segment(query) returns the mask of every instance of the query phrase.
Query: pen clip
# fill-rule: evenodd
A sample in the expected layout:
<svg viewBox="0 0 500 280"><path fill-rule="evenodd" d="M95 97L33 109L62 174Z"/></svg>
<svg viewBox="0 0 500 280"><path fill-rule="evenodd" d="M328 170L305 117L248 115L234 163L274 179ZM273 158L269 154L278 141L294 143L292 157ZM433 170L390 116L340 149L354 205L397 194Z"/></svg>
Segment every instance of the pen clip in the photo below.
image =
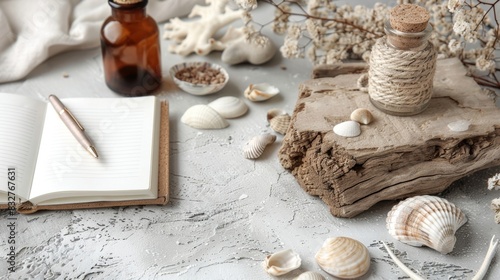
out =
<svg viewBox="0 0 500 280"><path fill-rule="evenodd" d="M64 114L62 113L67 112L68 114L73 120L80 129L82 131L86 130L84 128L74 116L65 106L60 112L60 114Z"/></svg>

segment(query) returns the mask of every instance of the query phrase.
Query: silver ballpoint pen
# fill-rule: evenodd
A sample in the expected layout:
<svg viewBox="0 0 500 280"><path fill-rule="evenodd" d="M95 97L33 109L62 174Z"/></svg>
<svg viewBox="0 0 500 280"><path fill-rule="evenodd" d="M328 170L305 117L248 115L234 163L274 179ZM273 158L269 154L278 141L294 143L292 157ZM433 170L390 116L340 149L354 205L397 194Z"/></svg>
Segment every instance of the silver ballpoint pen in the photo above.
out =
<svg viewBox="0 0 500 280"><path fill-rule="evenodd" d="M96 158L98 158L98 154L96 149L89 137L87 136L83 127L74 116L55 95L50 95L48 98L50 102L59 116L63 122L73 135L78 141L90 154Z"/></svg>

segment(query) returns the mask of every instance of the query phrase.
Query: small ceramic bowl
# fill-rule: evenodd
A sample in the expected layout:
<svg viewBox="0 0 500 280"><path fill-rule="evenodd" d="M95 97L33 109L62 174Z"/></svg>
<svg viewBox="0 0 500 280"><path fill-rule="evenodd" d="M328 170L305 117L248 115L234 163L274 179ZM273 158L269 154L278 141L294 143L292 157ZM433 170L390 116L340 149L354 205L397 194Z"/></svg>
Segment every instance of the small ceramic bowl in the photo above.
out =
<svg viewBox="0 0 500 280"><path fill-rule="evenodd" d="M177 64L171 67L169 71L171 77L177 86L184 91L194 95L206 95L218 92L226 85L229 79L229 76L226 70L220 66L216 64L207 62L186 62ZM205 67L215 69L220 71L224 77L224 81L222 83L210 84L198 84L185 81L181 80L176 77L176 73L186 68L190 68L191 67Z"/></svg>

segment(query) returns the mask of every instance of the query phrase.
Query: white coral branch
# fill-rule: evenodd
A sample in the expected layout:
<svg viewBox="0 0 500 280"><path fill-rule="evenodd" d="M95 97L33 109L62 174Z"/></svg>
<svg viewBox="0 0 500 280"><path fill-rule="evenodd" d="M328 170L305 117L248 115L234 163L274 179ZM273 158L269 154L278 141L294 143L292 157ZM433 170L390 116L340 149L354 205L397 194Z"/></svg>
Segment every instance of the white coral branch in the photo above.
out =
<svg viewBox="0 0 500 280"><path fill-rule="evenodd" d="M382 243L387 251L389 255L396 264L402 271L408 275L411 279L416 280L425 280L425 278L423 278L417 274L415 273L402 262L399 260L386 244L386 243L382 241Z"/></svg>
<svg viewBox="0 0 500 280"><path fill-rule="evenodd" d="M471 280L482 280L485 275L490 265L492 260L496 254L497 247L500 241L493 235L488 250L481 266L476 274ZM426 280L415 273L396 257L395 255L386 244L383 240L382 243L390 256L395 263L399 266L401 270L407 274L411 279L416 280Z"/></svg>
<svg viewBox="0 0 500 280"><path fill-rule="evenodd" d="M194 6L188 17L192 18L198 16L200 18L187 21L183 21L178 18L174 18L164 25L165 31L163 37L166 39L172 39L178 43L169 46L169 51L185 56L193 52L199 55L205 55L214 50L224 50L229 42L215 39L214 36L217 31L227 25L242 17L244 12L243 10L233 10L227 6L229 0L205 0L209 6Z"/></svg>
<svg viewBox="0 0 500 280"><path fill-rule="evenodd" d="M489 247L486 255L480 268L477 274L471 279L474 280L482 280L485 275L488 269L493 258L496 254L496 251L499 241L494 234L491 240Z"/></svg>

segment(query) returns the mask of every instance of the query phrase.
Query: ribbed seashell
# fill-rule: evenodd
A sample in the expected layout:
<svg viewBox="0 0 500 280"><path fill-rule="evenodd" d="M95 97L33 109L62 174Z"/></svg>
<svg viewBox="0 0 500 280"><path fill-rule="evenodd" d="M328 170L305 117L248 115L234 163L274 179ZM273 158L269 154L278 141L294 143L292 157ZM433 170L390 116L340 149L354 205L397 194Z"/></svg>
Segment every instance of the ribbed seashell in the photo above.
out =
<svg viewBox="0 0 500 280"><path fill-rule="evenodd" d="M287 115L287 112L281 109L275 108L271 109L267 112L267 119L269 123L270 121L270 120L277 116L283 115Z"/></svg>
<svg viewBox="0 0 500 280"><path fill-rule="evenodd" d="M203 129L219 129L227 127L229 124L219 113L210 107L206 105L195 105L186 110L186 111L181 118L181 122L186 124L194 128Z"/></svg>
<svg viewBox="0 0 500 280"><path fill-rule="evenodd" d="M244 92L244 96L248 99L252 101L264 101L269 99L273 97L278 94L280 92L278 88L267 83L261 83L257 84L251 84L246 88Z"/></svg>
<svg viewBox="0 0 500 280"><path fill-rule="evenodd" d="M286 134L286 132L290 124L291 120L291 119L290 115L286 114L282 115L279 115L269 120L270 127L275 131L281 134Z"/></svg>
<svg viewBox="0 0 500 280"><path fill-rule="evenodd" d="M293 280L325 280L325 278L319 273L311 271L308 271L301 274Z"/></svg>
<svg viewBox="0 0 500 280"><path fill-rule="evenodd" d="M355 121L361 124L365 124L366 125L372 122L373 120L373 116L371 112L368 109L364 108L358 108L351 113L350 118L353 121Z"/></svg>
<svg viewBox="0 0 500 280"><path fill-rule="evenodd" d="M448 124L448 128L452 131L457 132L463 132L468 130L470 125L470 122L466 120L457 120L459 121L455 121Z"/></svg>
<svg viewBox="0 0 500 280"><path fill-rule="evenodd" d="M333 237L326 240L315 256L316 261L323 270L336 277L347 279L351 279L360 277L368 272L370 265L370 256L367 248L360 242L354 239L347 237Z"/></svg>
<svg viewBox="0 0 500 280"><path fill-rule="evenodd" d="M245 114L248 110L248 106L239 98L231 96L224 96L226 97L221 97L209 103L208 105L219 113L222 117L227 118L236 118L241 116Z"/></svg>
<svg viewBox="0 0 500 280"><path fill-rule="evenodd" d="M388 214L386 221L386 225L389 232L393 237L402 242L414 246L420 246L424 245L444 254L450 253L453 249L456 241L455 233L460 227L466 223L467 219L460 209L445 199L436 196L425 195L408 198L395 205Z"/></svg>
<svg viewBox="0 0 500 280"><path fill-rule="evenodd" d="M347 137L356 137L360 135L361 131L360 125L358 122L354 121L350 120L352 121L346 121L338 124L333 127L333 129L334 133L340 136Z"/></svg>
<svg viewBox="0 0 500 280"><path fill-rule="evenodd" d="M250 159L255 159L261 156L265 149L268 145L274 143L276 139L276 136L268 133L264 134L262 134L254 137L249 141L247 142L243 148L243 154L245 158Z"/></svg>
<svg viewBox="0 0 500 280"><path fill-rule="evenodd" d="M285 274L300 267L301 263L301 258L297 253L290 249L282 251L267 256L263 264L266 272L274 276L277 276Z"/></svg>

